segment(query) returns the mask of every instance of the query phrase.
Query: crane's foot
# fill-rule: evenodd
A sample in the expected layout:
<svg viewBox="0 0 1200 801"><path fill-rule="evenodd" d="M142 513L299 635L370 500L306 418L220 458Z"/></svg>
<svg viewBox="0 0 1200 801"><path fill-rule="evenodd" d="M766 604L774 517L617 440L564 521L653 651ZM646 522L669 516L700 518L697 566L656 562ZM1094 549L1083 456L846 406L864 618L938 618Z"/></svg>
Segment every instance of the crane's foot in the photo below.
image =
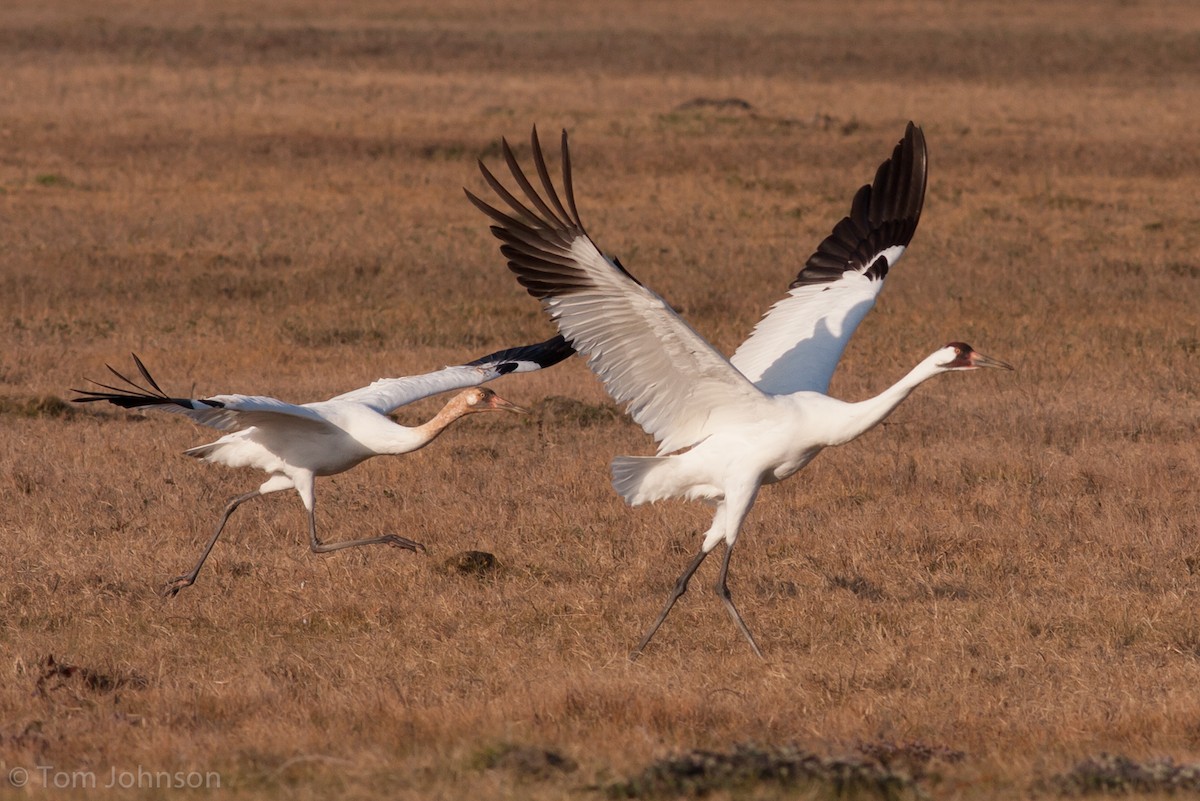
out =
<svg viewBox="0 0 1200 801"><path fill-rule="evenodd" d="M426 547L421 543L393 534L387 534L379 538L378 542L381 544L386 544L416 552L426 552Z"/></svg>
<svg viewBox="0 0 1200 801"><path fill-rule="evenodd" d="M174 598L182 589L192 585L195 580L195 576L189 575L183 575L173 578L160 589L159 594L166 598Z"/></svg>

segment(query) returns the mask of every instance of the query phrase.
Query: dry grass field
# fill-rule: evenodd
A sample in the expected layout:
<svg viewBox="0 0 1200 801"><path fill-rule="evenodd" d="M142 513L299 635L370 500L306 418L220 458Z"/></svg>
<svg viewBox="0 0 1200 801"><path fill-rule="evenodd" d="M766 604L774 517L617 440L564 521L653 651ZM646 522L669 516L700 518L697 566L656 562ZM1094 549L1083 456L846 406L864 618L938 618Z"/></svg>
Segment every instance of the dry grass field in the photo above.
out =
<svg viewBox="0 0 1200 801"><path fill-rule="evenodd" d="M1135 791L1154 794L1193 782L1200 743L1200 13L1192 0L936 3L925 0L762 2L441 3L11 0L0 20L0 797L95 798L118 773L105 798L163 798L176 778L206 784L174 795L225 798L575 799L709 793L710 798L908 797L1010 799L1103 788L1110 763ZM553 327L508 272L463 185L485 191L474 161L496 159L502 134L527 155L529 126L571 131L579 210L595 238L725 352L733 352L912 120L924 126L930 149L930 191L913 245L848 350L831 392L851 400L876 394L940 344L961 339L1019 370L951 375L927 383L881 427L762 494L745 527L729 582L766 655L756 660L709 589L719 565L710 559L640 662L626 659L710 522L707 508L681 501L629 510L607 485L613 455L652 453L652 441L613 405L581 360L491 385L535 414L471 417L424 451L318 481L318 518L328 540L393 531L427 543L427 555L385 548L310 555L300 501L285 493L240 509L195 586L166 601L156 589L193 563L226 499L258 486L260 474L198 464L180 453L215 436L176 417L67 406L70 389L139 353L170 392L322 399L382 376L421 372L550 335ZM798 784L775 780L787 754L809 755L821 775ZM489 551L500 566L480 576L454 567L457 554ZM436 398L402 411L401 422L422 421L440 406ZM691 784L671 785L692 748Z"/></svg>

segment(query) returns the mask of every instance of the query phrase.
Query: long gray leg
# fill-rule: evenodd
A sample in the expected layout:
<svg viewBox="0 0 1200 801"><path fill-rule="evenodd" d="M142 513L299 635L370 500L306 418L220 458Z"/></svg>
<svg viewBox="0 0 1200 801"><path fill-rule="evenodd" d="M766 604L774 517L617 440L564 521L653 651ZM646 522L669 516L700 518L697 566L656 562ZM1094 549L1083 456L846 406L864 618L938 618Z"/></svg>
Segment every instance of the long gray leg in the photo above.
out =
<svg viewBox="0 0 1200 801"><path fill-rule="evenodd" d="M260 496L261 492L256 490L235 498L229 502L217 527L196 564L190 572L176 577L166 583L160 592L166 597L174 597L180 590L193 584L232 513L238 506L247 501Z"/></svg>
<svg viewBox="0 0 1200 801"><path fill-rule="evenodd" d="M718 579L714 589L721 598L725 607L742 633L749 643L753 651L759 658L763 656L750 631L733 603L730 591L727 586L727 577L733 545L727 544Z"/></svg>
<svg viewBox="0 0 1200 801"><path fill-rule="evenodd" d="M641 654L668 615L676 601L686 592L689 582L692 576L707 556L709 552L702 549L695 557L678 579L662 611L630 656L630 661L635 661Z"/></svg>
<svg viewBox="0 0 1200 801"><path fill-rule="evenodd" d="M324 544L318 539L317 534L314 508L308 509L309 517L310 549L315 553L326 553L352 547L380 544L388 544L398 547L415 551L426 551L425 546L409 539L392 534L328 544Z"/></svg>

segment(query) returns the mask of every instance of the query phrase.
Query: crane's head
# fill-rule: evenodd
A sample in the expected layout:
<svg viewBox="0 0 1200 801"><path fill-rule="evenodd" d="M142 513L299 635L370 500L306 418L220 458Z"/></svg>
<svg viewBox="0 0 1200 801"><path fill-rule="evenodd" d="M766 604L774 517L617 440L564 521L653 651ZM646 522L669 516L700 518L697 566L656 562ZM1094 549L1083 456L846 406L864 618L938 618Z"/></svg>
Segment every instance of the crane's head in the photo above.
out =
<svg viewBox="0 0 1200 801"><path fill-rule="evenodd" d="M528 410L502 398L490 389L482 387L473 387L460 394L457 399L461 402L463 414L491 411L509 411L517 413L528 413Z"/></svg>
<svg viewBox="0 0 1200 801"><path fill-rule="evenodd" d="M1012 366L1002 361L986 356L975 351L970 345L960 342L951 342L937 352L937 365L945 370L968 370L980 368L993 368L1009 370L1015 370Z"/></svg>

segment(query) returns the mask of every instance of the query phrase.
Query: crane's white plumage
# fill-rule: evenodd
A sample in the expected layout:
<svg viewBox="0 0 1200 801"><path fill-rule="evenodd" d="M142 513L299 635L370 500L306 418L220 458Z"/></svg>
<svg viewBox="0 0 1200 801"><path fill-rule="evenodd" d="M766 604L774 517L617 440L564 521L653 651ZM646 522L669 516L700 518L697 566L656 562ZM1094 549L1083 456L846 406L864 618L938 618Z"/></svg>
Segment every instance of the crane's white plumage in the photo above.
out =
<svg viewBox="0 0 1200 801"><path fill-rule="evenodd" d="M315 431L329 426L329 422L314 405L298 405L285 402L272 397L233 394L214 396L202 399L170 399L169 403L161 401L153 404L142 404L159 410L186 416L198 424L224 431L238 431L254 426L290 426L299 429L307 428Z"/></svg>
<svg viewBox="0 0 1200 801"><path fill-rule="evenodd" d="M399 408L430 396L448 391L482 384L507 374L536 371L557 363L575 352L560 335L542 343L506 349L488 355L463 365L451 366L427 374L397 378L380 379L367 386L331 398L330 402L348 402L359 403L381 414L389 414Z"/></svg>
<svg viewBox="0 0 1200 801"><path fill-rule="evenodd" d="M509 209L503 212L467 191L467 197L496 223L491 229L518 280L544 307L615 399L626 404L634 419L660 443L657 457L617 457L612 464L613 486L632 505L674 496L707 500L715 505L714 520L697 555L681 575L666 605L633 654L642 652L708 553L722 541L727 545L716 587L725 607L756 653L761 653L732 601L726 582L730 557L743 521L763 484L779 481L797 472L824 448L851 441L881 421L922 382L945 371L1009 366L981 355L959 342L936 350L888 390L869 400L849 404L822 394L850 336L874 302L884 279L913 236L923 203L927 175L925 142L921 130L910 124L890 159L881 164L874 181L857 192L849 216L839 222L798 274L788 295L770 310L730 362L687 325L663 299L639 283L618 261L604 256L583 228L575 203L566 132L561 136L564 204L550 178L535 128L531 152L544 195L535 190L505 140L502 149L509 171L530 204L518 199L480 162L485 180Z"/></svg>
<svg viewBox="0 0 1200 801"><path fill-rule="evenodd" d="M828 287L804 286L791 290L786 298L776 303L732 357L731 362L744 376L765 392L780 394L803 390L826 392L835 368L851 335L873 306L883 284L857 273L849 272ZM839 304L837 308L826 313L823 301Z"/></svg>
<svg viewBox="0 0 1200 801"><path fill-rule="evenodd" d="M109 367L125 386L97 385L107 392L75 390L81 393L76 402L106 401L127 408L149 408L186 415L197 423L229 432L216 441L186 450L186 455L231 467L253 467L271 475L256 491L232 499L194 570L170 581L163 591L173 595L193 582L232 512L244 501L279 490L296 489L309 515L310 548L317 553L370 544L389 544L416 550L424 547L396 534L330 544L321 544L316 535L314 478L340 473L374 456L412 452L426 445L458 418L474 412L521 409L477 385L509 373L534 371L555 364L575 352L560 336L542 343L499 351L474 361L422 375L378 380L369 386L314 403L292 404L271 397L228 394L199 399L170 397L162 390L135 354L134 361L147 386L142 386ZM437 393L469 387L450 401L431 421L415 427L400 426L386 416L397 408Z"/></svg>
<svg viewBox="0 0 1200 801"><path fill-rule="evenodd" d="M895 147L892 157L881 165L872 184L862 186L853 199L850 215L840 221L812 255L791 286L788 296L775 304L731 358L732 364L761 389L777 395L804 390L826 393L837 364L853 332L873 306L890 268L896 265L914 234L923 204L927 174L926 147L922 131L910 122L903 140Z"/></svg>

